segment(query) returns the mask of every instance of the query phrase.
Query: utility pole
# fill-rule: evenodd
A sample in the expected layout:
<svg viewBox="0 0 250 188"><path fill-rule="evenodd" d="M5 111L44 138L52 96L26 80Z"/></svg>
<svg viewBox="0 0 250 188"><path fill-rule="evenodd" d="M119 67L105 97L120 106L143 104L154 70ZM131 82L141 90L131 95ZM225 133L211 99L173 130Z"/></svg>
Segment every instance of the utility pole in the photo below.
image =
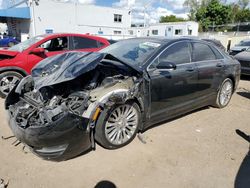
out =
<svg viewBox="0 0 250 188"><path fill-rule="evenodd" d="M144 12L143 10L144 14L144 24L143 26L145 29L146 25L146 10L148 7L154 0L150 0L149 2L144 5Z"/></svg>
<svg viewBox="0 0 250 188"><path fill-rule="evenodd" d="M32 31L32 37L36 36L36 23L35 18L36 20L35 13L35 6L38 5L39 0L29 0L29 4L31 8L31 17Z"/></svg>
<svg viewBox="0 0 250 188"><path fill-rule="evenodd" d="M239 20L237 27L237 35L240 29L240 22Z"/></svg>

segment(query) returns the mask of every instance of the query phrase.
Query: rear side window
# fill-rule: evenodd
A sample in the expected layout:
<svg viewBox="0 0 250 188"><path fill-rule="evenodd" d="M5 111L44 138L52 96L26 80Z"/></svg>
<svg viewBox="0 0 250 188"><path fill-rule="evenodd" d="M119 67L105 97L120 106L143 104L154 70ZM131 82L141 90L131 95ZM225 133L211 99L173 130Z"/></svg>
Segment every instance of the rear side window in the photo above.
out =
<svg viewBox="0 0 250 188"><path fill-rule="evenodd" d="M112 44L116 43L118 41L112 40L108 40L109 43Z"/></svg>
<svg viewBox="0 0 250 188"><path fill-rule="evenodd" d="M77 37L73 37L73 43L74 49L82 49L95 48L99 48L99 45L97 41L89 38Z"/></svg>
<svg viewBox="0 0 250 188"><path fill-rule="evenodd" d="M212 47L211 47L216 57L216 59L223 59L224 57L222 55L216 48Z"/></svg>
<svg viewBox="0 0 250 188"><path fill-rule="evenodd" d="M190 55L189 46L187 42L179 42L175 44L174 44L165 50L166 51L162 53L159 58L159 62L165 61L163 62L169 62L177 64L189 63L190 61Z"/></svg>
<svg viewBox="0 0 250 188"><path fill-rule="evenodd" d="M207 45L202 43L192 43L192 61L194 62L210 60L215 60L217 59L214 53L211 48Z"/></svg>

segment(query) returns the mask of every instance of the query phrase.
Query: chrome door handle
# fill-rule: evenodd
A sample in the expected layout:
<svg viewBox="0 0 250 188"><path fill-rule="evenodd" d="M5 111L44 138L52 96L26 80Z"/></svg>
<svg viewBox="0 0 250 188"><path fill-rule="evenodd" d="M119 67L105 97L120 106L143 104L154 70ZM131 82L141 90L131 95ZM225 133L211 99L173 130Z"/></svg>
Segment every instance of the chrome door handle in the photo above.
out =
<svg viewBox="0 0 250 188"><path fill-rule="evenodd" d="M223 64L221 63L219 63L215 66L220 68L223 67Z"/></svg>
<svg viewBox="0 0 250 188"><path fill-rule="evenodd" d="M191 72L193 72L195 69L192 67L187 67L186 71Z"/></svg>

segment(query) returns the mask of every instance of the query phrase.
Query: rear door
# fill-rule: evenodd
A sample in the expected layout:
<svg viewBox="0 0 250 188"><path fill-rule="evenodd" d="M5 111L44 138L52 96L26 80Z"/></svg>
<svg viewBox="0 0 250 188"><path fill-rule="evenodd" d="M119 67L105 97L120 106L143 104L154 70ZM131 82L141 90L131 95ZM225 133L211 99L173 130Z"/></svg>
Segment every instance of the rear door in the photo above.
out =
<svg viewBox="0 0 250 188"><path fill-rule="evenodd" d="M192 60L196 65L198 69L198 97L202 97L208 99L210 99L206 97L213 95L217 93L217 90L222 80L223 71L224 63L224 58L219 51L215 48L205 43L197 42L193 42L192 45Z"/></svg>
<svg viewBox="0 0 250 188"><path fill-rule="evenodd" d="M78 36L72 36L71 38L71 42L70 47L71 45L71 50L82 51L92 52L99 51L103 46L104 48L105 44L97 40L90 38Z"/></svg>
<svg viewBox="0 0 250 188"><path fill-rule="evenodd" d="M185 106L189 103L196 98L195 93L197 89L198 76L198 72L195 64L190 62L191 58L190 47L189 42L177 42L169 47L150 65L148 69L148 73L150 77L151 107L151 119L154 123L166 119L170 116L175 115L182 111L184 106ZM158 65L163 63L168 62L172 63L176 65L176 69L161 69Z"/></svg>

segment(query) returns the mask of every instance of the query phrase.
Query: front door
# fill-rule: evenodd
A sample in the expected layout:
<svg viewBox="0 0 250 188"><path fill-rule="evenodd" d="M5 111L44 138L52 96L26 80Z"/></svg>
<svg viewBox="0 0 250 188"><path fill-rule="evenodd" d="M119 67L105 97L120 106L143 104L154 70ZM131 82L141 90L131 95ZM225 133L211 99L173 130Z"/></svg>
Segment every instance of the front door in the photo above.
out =
<svg viewBox="0 0 250 188"><path fill-rule="evenodd" d="M31 68L35 66L37 63L46 58L51 56L59 54L65 52L69 50L69 42L68 37L59 37L51 39L50 39L36 47L37 48L43 48L45 49L45 53L37 54L29 53L27 59L28 60L28 64Z"/></svg>
<svg viewBox="0 0 250 188"><path fill-rule="evenodd" d="M198 72L195 64L190 62L191 58L190 51L190 46L188 42L177 42L166 49L155 61L149 68L148 73L150 77L151 107L151 121L155 123L163 120L168 118L174 114L180 113L187 104L191 101L195 99L198 77ZM176 68L165 69L163 63L168 63L172 64L176 66Z"/></svg>

